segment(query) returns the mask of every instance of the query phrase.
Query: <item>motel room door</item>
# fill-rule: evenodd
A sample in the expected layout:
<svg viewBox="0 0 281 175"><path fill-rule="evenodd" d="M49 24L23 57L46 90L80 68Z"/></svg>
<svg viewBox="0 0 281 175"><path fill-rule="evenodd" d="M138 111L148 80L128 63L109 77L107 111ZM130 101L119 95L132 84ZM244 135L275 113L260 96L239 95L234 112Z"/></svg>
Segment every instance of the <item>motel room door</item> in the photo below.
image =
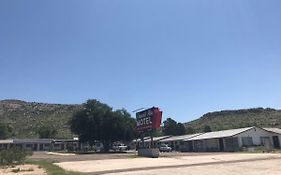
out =
<svg viewBox="0 0 281 175"><path fill-rule="evenodd" d="M280 144L278 136L273 136L272 139L273 137L273 142L274 148L280 148Z"/></svg>
<svg viewBox="0 0 281 175"><path fill-rule="evenodd" d="M220 137L219 142L220 151L224 151L224 145L223 138L221 138Z"/></svg>

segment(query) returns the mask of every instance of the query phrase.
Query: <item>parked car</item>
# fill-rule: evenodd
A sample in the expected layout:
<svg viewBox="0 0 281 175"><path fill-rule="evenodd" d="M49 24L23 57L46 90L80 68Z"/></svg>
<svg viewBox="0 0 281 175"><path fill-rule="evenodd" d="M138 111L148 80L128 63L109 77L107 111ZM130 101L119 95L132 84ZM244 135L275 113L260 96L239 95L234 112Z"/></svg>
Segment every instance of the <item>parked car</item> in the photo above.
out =
<svg viewBox="0 0 281 175"><path fill-rule="evenodd" d="M96 142L93 147L94 151L97 152L102 152L104 149L104 147L102 143L100 142Z"/></svg>
<svg viewBox="0 0 281 175"><path fill-rule="evenodd" d="M123 151L127 150L127 146L124 144L120 143L118 144L114 144L112 147L113 151Z"/></svg>
<svg viewBox="0 0 281 175"><path fill-rule="evenodd" d="M159 147L159 151L162 152L171 152L172 150L172 148L167 145L162 145Z"/></svg>

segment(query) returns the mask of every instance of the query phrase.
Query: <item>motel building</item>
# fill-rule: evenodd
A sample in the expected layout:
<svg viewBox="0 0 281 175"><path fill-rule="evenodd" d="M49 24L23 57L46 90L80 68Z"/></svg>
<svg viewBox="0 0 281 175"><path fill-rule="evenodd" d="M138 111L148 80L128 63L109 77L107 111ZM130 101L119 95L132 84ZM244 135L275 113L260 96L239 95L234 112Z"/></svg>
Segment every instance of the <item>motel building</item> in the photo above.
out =
<svg viewBox="0 0 281 175"><path fill-rule="evenodd" d="M261 128L253 126L253 127L226 130L204 133L191 134L178 136L171 136L153 137L153 147L158 147L163 144L165 144L171 147L173 151L190 152L231 152L245 150L253 150L256 148L260 148L266 150L276 149L280 149L281 141L281 129L277 128ZM135 144L141 147L143 146L146 147L148 148L151 142L150 137L144 137L144 146L142 143L140 139L134 141Z"/></svg>
<svg viewBox="0 0 281 175"><path fill-rule="evenodd" d="M200 152L213 151L226 151L230 152L242 150L248 148L262 147L267 150L274 149L280 149L280 144L281 134L277 132L272 128L265 129L253 126L254 127L241 128L237 129L225 130L213 132L204 133L192 138L186 139L184 141L188 151Z"/></svg>
<svg viewBox="0 0 281 175"><path fill-rule="evenodd" d="M231 152L243 150L253 150L256 148L260 148L264 150L280 149L281 143L281 129L277 128L261 128L253 126L253 127L225 130L212 132L192 134L177 136L168 136L154 137L152 143L152 147L154 148L158 147L163 144L167 144L171 147L173 151L196 152ZM0 140L0 149L8 149L13 147L17 147L30 150L37 151L52 151L75 150L79 149L80 144L77 138L72 139L12 139ZM131 148L149 148L151 144L151 137L146 137L142 140L138 139L131 143Z"/></svg>
<svg viewBox="0 0 281 175"><path fill-rule="evenodd" d="M29 150L36 151L59 151L72 149L74 150L79 148L79 146L78 139L74 138L76 139L60 139L56 140L52 139L12 139L0 140L0 149L7 149L11 148L16 147Z"/></svg>
<svg viewBox="0 0 281 175"><path fill-rule="evenodd" d="M262 128L265 130L271 133L272 134L273 146L273 147L278 149L279 148L280 150L281 146L281 129L277 128Z"/></svg>

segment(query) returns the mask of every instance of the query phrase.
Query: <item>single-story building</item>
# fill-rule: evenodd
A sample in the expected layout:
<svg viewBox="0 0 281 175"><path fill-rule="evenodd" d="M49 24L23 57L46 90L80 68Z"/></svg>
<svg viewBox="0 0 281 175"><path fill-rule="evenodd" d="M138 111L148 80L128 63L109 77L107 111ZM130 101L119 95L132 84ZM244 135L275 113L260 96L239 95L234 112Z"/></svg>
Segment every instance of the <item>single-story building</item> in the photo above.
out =
<svg viewBox="0 0 281 175"><path fill-rule="evenodd" d="M253 126L244 128L232 129L212 132L191 134L178 136L168 136L154 137L153 140L152 147L158 147L162 144L166 144L170 146L173 150L180 151L200 152L211 151L238 151L245 148L260 146L265 148L269 150L274 148L279 149L281 148L281 129L277 128L261 128ZM131 144L137 147L150 147L151 141L150 137L143 137L144 145L141 139L134 140Z"/></svg>
<svg viewBox="0 0 281 175"><path fill-rule="evenodd" d="M75 149L79 148L79 143L77 139L62 139L58 140L50 139L8 139L6 140L0 140L0 149L8 149L14 147L16 147L30 150L35 151L57 151L70 149Z"/></svg>
<svg viewBox="0 0 281 175"><path fill-rule="evenodd" d="M188 143L186 144L192 146L190 151L200 152L209 151L237 151L244 147L263 146L268 149L274 148L273 134L265 129L253 126L253 127L225 130L212 132L208 132L197 136L195 137L184 140L184 141Z"/></svg>
<svg viewBox="0 0 281 175"><path fill-rule="evenodd" d="M281 129L279 128L262 128L265 129L267 131L272 133L272 137L273 143L274 148L280 149L281 147L280 148L281 142Z"/></svg>
<svg viewBox="0 0 281 175"><path fill-rule="evenodd" d="M171 147L173 149L171 150L180 151L188 151L189 149L189 144L188 146L186 141L185 143L184 140L192 138L202 134L203 133L198 133L196 134L192 134L176 136L172 136L161 140L160 141L159 140L160 144L165 144Z"/></svg>
<svg viewBox="0 0 281 175"><path fill-rule="evenodd" d="M10 139L8 140L0 140L0 149L8 149L14 147L16 147L30 150L35 151L43 151L50 150L51 148L52 143L52 139Z"/></svg>
<svg viewBox="0 0 281 175"><path fill-rule="evenodd" d="M52 143L52 150L56 151L63 150L73 151L79 149L79 143L78 138L75 138L71 139L57 139L52 141L53 145Z"/></svg>

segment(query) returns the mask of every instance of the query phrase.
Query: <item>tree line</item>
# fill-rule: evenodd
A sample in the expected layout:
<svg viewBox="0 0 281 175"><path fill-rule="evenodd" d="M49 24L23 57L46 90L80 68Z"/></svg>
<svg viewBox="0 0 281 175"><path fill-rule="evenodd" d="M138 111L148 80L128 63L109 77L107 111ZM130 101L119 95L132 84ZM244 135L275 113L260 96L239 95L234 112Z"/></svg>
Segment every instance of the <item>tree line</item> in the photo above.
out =
<svg viewBox="0 0 281 175"><path fill-rule="evenodd" d="M130 141L141 136L136 130L136 119L131 117L130 113L124 109L113 110L111 107L106 104L102 103L97 100L89 100L83 105L83 109L74 114L69 123L71 130L74 134L78 135L79 139L82 143L86 142L92 145L97 141L99 141L103 143L105 151L109 150L111 144L116 141ZM162 127L153 133L154 136L171 135L175 135L192 134L195 132L193 128L189 127L185 127L183 123L177 122L171 118L167 118L163 123ZM202 131L207 132L211 131L211 127L208 126Z"/></svg>
<svg viewBox="0 0 281 175"><path fill-rule="evenodd" d="M75 113L70 120L69 123L71 131L79 137L80 142L84 143L88 143L92 146L97 140L103 143L105 151L109 150L111 144L116 141L120 141L127 142L140 137L140 133L136 132L136 119L131 117L130 113L124 109L120 109L114 110L109 105L99 102L98 100L92 99L83 104L83 108ZM177 136L177 135L192 134L196 132L193 128L186 126L182 123L178 122L171 118L167 118L163 123L162 127L152 132L154 136L172 135ZM42 126L37 129L37 133L39 138L55 138L57 132L55 128L51 126ZM11 134L10 128L5 125L0 124L0 139L4 139L8 138ZM210 132L211 130L210 126L205 126L201 132Z"/></svg>
<svg viewBox="0 0 281 175"><path fill-rule="evenodd" d="M70 121L70 125L71 131L79 136L79 139L82 143L85 142L89 143L92 146L97 140L102 142L104 146L104 150L107 151L109 150L111 144L116 141L127 141L131 140L135 138L136 132L135 133L136 122L134 118L131 118L130 114L124 109L113 110L111 107L106 104L100 102L96 100L89 100L83 105L83 109L79 111L72 117Z"/></svg>

